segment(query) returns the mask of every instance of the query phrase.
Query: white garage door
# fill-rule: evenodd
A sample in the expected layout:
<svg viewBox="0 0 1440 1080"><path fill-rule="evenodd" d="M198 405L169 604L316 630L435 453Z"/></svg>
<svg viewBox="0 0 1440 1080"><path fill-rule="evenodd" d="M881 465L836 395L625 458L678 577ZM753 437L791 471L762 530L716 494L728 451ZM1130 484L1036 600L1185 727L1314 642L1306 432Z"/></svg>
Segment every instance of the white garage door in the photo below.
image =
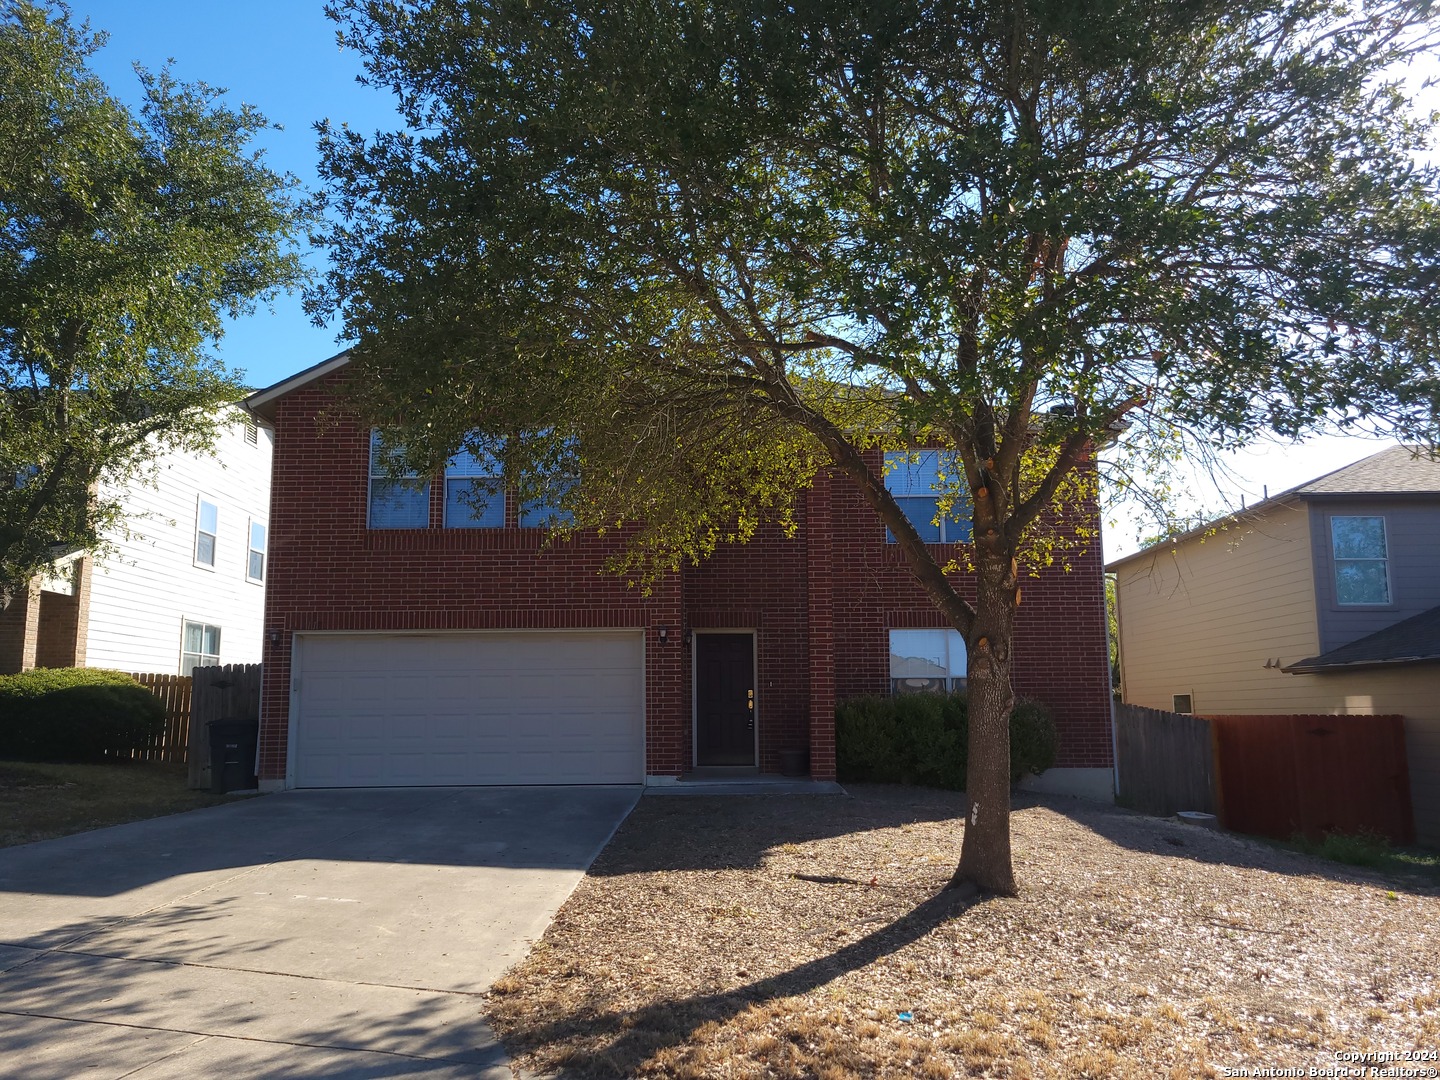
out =
<svg viewBox="0 0 1440 1080"><path fill-rule="evenodd" d="M640 632L536 632L414 635L306 635L298 638L292 711L293 784L300 787L640 783L644 774L643 691L643 640Z"/></svg>

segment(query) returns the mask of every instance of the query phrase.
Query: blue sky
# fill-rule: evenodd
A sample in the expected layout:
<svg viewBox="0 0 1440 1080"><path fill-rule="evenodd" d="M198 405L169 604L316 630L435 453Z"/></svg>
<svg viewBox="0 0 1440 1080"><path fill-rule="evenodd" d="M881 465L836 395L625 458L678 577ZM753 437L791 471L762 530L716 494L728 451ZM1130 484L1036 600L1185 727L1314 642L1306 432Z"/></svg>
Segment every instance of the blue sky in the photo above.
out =
<svg viewBox="0 0 1440 1080"><path fill-rule="evenodd" d="M262 141L272 167L295 174L308 189L317 186L315 121L325 118L366 131L395 125L393 107L388 94L356 85L359 60L336 45L334 24L324 17L321 0L254 0L224 4L167 0L72 0L73 16L109 33L110 43L91 60L94 69L122 99L134 102L139 96L132 63L156 69L173 57L176 76L187 81L201 80L229 90L233 101L253 104L285 130L267 132ZM1197 476L1191 507L1218 511L1276 493L1380 450L1389 444L1366 439L1327 437L1296 446L1269 445L1225 458L1231 474L1218 480ZM281 297L272 313L264 310L231 325L218 350L227 365L244 370L251 385L266 386L337 352L336 327L318 328L310 324L297 297ZM1107 559L1136 550L1135 536L1142 528L1122 512L1104 532ZM1440 92L1422 94L1425 107L1440 108ZM1414 78L1440 70L1433 58Z"/></svg>
<svg viewBox="0 0 1440 1080"><path fill-rule="evenodd" d="M357 86L358 58L336 46L334 24L324 17L319 0L248 0L242 3L181 3L170 0L74 0L73 17L109 34L109 44L92 58L91 66L117 96L133 104L140 96L132 65L136 62L156 70L173 57L176 77L229 89L232 101L253 104L284 130L266 132L261 141L271 167L295 174L308 189L317 186L315 121L326 118L366 130L393 126L394 111L388 94ZM232 324L217 350L228 365L244 370L251 385L265 386L337 352L336 328L315 328L304 314L298 296L279 299L273 314L261 308L255 315Z"/></svg>

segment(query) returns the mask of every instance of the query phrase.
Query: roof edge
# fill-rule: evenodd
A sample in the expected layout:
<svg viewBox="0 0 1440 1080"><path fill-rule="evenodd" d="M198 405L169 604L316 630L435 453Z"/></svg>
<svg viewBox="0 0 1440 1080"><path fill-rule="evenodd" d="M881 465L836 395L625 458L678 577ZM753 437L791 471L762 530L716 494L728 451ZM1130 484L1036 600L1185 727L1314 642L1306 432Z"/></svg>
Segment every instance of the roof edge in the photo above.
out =
<svg viewBox="0 0 1440 1080"><path fill-rule="evenodd" d="M1164 550L1198 538L1203 538L1211 532L1249 524L1258 519L1264 512L1274 508L1295 509L1302 507L1311 496L1297 488L1292 488L1247 507L1215 518L1169 538L1158 541L1136 551L1106 563L1103 568L1106 573L1114 572L1121 566L1143 557L1163 554Z"/></svg>
<svg viewBox="0 0 1440 1080"><path fill-rule="evenodd" d="M265 388L254 392L239 403L247 412L273 426L276 402L282 397L311 384L321 379L349 363L351 359L351 351L347 349L333 356Z"/></svg>
<svg viewBox="0 0 1440 1080"><path fill-rule="evenodd" d="M1317 674L1334 673L1387 667L1406 666L1427 663L1440 663L1440 654L1432 654L1382 659L1371 659L1340 663L1318 663L1319 657L1307 658L1280 669L1284 674Z"/></svg>

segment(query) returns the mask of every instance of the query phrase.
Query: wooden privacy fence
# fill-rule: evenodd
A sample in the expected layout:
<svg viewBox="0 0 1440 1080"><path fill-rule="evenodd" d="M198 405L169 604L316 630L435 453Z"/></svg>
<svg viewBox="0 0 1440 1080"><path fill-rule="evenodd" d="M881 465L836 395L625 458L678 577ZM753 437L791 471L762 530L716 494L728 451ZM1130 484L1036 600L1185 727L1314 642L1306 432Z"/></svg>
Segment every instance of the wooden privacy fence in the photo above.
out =
<svg viewBox="0 0 1440 1080"><path fill-rule="evenodd" d="M212 720L241 718L258 722L262 664L197 667L193 670L192 706L189 732L188 783L191 788L205 788L210 786L210 757L207 723Z"/></svg>
<svg viewBox="0 0 1440 1080"><path fill-rule="evenodd" d="M1115 705L1116 754L1120 801L1126 806L1147 813L1169 816L1183 810L1216 813L1214 755L1210 723L1203 717L1161 711L1128 704Z"/></svg>
<svg viewBox="0 0 1440 1080"><path fill-rule="evenodd" d="M1115 710L1119 796L1124 804L1145 812L1167 815L1186 809L1216 813L1227 830L1286 839L1299 832L1316 839L1327 832L1375 831L1400 844L1414 841L1403 718L1399 716L1273 715L1194 716L1119 704Z"/></svg>
<svg viewBox="0 0 1440 1080"><path fill-rule="evenodd" d="M182 763L186 761L190 727L192 684L191 676L149 673L133 673L132 678L152 692L165 707L165 728L150 745L133 753L132 757L139 760Z"/></svg>
<svg viewBox="0 0 1440 1080"><path fill-rule="evenodd" d="M1316 839L1326 832L1375 831L1399 843L1413 842L1414 832L1402 716L1270 715L1210 716L1218 766L1220 815L1227 829L1282 838L1301 832Z"/></svg>

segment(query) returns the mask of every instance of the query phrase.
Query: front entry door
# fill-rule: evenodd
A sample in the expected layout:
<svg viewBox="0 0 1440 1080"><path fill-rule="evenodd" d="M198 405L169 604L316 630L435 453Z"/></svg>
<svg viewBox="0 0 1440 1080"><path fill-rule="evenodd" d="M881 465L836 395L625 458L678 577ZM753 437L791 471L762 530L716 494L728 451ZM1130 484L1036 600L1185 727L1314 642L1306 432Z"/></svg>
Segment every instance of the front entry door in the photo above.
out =
<svg viewBox="0 0 1440 1080"><path fill-rule="evenodd" d="M696 726L697 766L755 766L754 635L747 633L696 634Z"/></svg>

